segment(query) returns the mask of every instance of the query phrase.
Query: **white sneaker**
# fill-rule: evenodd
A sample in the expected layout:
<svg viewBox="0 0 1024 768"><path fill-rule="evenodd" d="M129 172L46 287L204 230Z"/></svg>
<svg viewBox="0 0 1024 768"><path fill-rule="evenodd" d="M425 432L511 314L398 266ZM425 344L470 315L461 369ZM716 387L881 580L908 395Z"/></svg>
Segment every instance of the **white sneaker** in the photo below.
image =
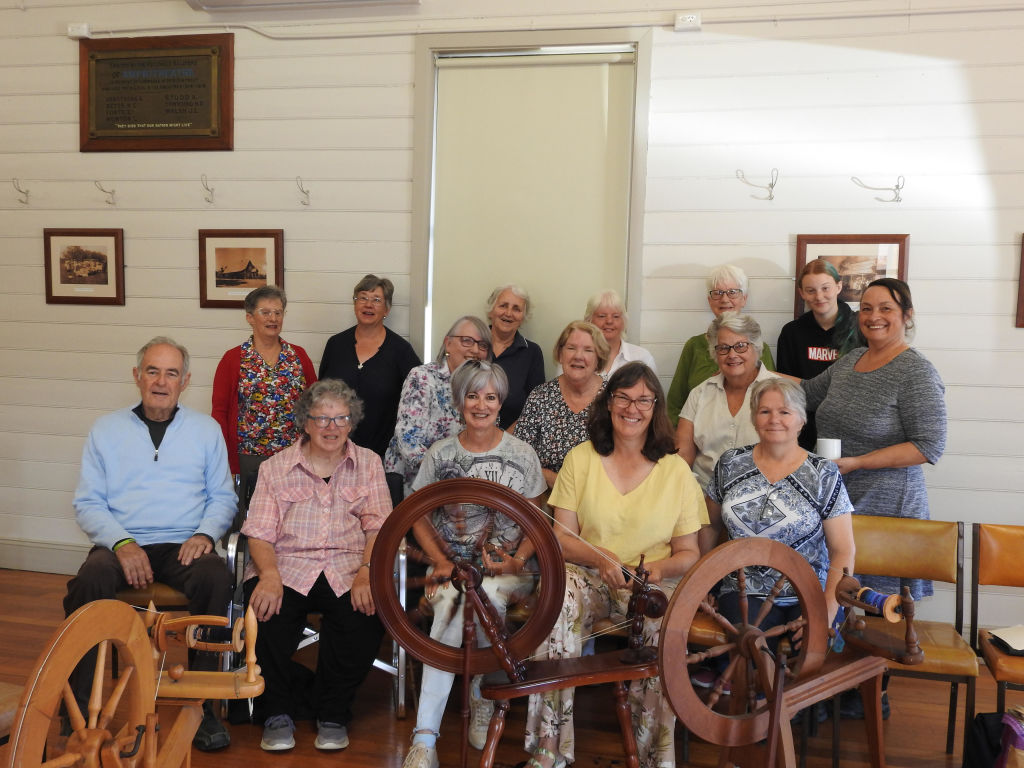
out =
<svg viewBox="0 0 1024 768"><path fill-rule="evenodd" d="M471 718L468 733L469 744L475 749L482 750L486 743L489 726L495 705L494 701L472 696L470 700Z"/></svg>
<svg viewBox="0 0 1024 768"><path fill-rule="evenodd" d="M439 763L436 748L422 743L413 743L413 744L403 763L403 768L439 768Z"/></svg>

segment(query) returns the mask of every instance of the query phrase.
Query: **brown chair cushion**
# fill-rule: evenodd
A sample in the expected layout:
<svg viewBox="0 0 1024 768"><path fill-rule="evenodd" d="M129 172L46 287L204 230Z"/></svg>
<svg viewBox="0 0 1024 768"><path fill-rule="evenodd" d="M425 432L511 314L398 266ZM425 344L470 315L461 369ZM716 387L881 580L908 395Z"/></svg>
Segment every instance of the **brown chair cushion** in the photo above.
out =
<svg viewBox="0 0 1024 768"><path fill-rule="evenodd" d="M1001 651L992 644L988 630L981 629L979 639L979 645L986 663L994 678L998 681L1020 684L1024 684L1024 656L1014 656Z"/></svg>
<svg viewBox="0 0 1024 768"><path fill-rule="evenodd" d="M974 651L950 623L918 620L914 624L924 656L923 663L915 665L904 665L897 662L889 662L890 670L898 674L902 671L921 674L939 674L953 676L977 677L979 673L978 661ZM882 633L901 644L905 636L906 625L902 622L891 623L880 617L867 616L864 620L872 630Z"/></svg>
<svg viewBox="0 0 1024 768"><path fill-rule="evenodd" d="M978 567L978 583L984 585L992 585L1024 587L1024 569L1020 565L1020 559L1024 550L1024 526L982 524L977 527L979 552Z"/></svg>
<svg viewBox="0 0 1024 768"><path fill-rule="evenodd" d="M157 608L188 608L188 599L185 594L162 583L154 583L145 588L139 589L125 589L117 592L117 599L137 607L146 608L151 601Z"/></svg>
<svg viewBox="0 0 1024 768"><path fill-rule="evenodd" d="M856 573L894 577L930 579L948 583L957 583L957 566L958 524L954 522L899 518L853 514L852 521L856 548L855 569Z"/></svg>

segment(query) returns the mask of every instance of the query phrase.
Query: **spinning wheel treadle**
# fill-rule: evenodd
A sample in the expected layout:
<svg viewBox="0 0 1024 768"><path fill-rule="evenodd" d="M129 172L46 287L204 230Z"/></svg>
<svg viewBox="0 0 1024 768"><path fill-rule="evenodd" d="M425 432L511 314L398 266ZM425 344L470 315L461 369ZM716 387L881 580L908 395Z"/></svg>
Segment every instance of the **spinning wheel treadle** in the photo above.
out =
<svg viewBox="0 0 1024 768"><path fill-rule="evenodd" d="M763 632L757 625L758 617L752 615L733 626L706 603L707 595L724 576L749 566L768 565L781 573L793 588L799 600L803 633L799 649L792 658L791 673L797 681L816 672L824 661L827 645L826 606L821 585L806 560L788 546L769 539L749 538L728 542L704 556L689 572L676 588L661 627L659 662L663 687L676 713L691 731L707 741L725 746L752 744L768 736L775 681L775 661L765 649L765 639L787 633L785 625ZM700 697L690 681L688 664L727 654L731 660L727 675L731 680L732 692L728 714L714 709L715 695L710 706ZM725 631L729 642L703 652L687 653L687 638L692 624L699 611L711 615ZM746 606L744 580L740 578L740 606Z"/></svg>
<svg viewBox="0 0 1024 768"><path fill-rule="evenodd" d="M464 649L446 645L429 637L413 624L402 607L394 584L393 565L396 553L415 522L442 506L467 503L499 510L519 525L524 537L534 542L542 586L532 614L523 626L508 639L507 646L512 659L521 660L531 656L548 635L561 608L565 584L564 562L550 523L538 509L517 492L487 480L463 478L434 483L414 493L392 511L377 535L370 566L370 579L374 602L381 620L395 640L421 662L449 672L464 672L466 662ZM471 674L488 673L502 666L493 648L470 648L469 669Z"/></svg>

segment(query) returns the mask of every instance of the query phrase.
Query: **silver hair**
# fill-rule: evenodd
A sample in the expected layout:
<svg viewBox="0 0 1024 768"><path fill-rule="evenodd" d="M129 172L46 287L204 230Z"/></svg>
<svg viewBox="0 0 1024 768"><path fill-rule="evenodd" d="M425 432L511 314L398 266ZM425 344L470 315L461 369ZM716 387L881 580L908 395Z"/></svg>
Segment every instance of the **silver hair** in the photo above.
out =
<svg viewBox="0 0 1024 768"><path fill-rule="evenodd" d="M363 416L363 402L356 394L343 380L329 378L320 380L302 392L294 407L294 421L301 437L301 442L306 442L310 439L305 427L311 410L316 406L327 400L333 401L344 405L349 409L351 433L357 427Z"/></svg>
<svg viewBox="0 0 1024 768"><path fill-rule="evenodd" d="M748 291L748 278L744 270L737 266L731 264L727 264L716 267L708 274L707 281L707 287L708 291L716 289L720 285L731 283L735 283L745 295Z"/></svg>
<svg viewBox="0 0 1024 768"><path fill-rule="evenodd" d="M592 318L599 308L606 306L611 308L621 313L624 323L624 330L621 337L625 338L625 326L628 325L628 314L623 300L616 290L608 289L594 294L589 298L585 308L584 320L588 322L593 322Z"/></svg>
<svg viewBox="0 0 1024 768"><path fill-rule="evenodd" d="M772 377L755 383L751 391L750 399L751 421L756 424L756 416L763 395L769 392L778 392L782 397L787 407L797 414L806 425L807 420L806 405L806 396L801 385L781 377Z"/></svg>
<svg viewBox="0 0 1024 768"><path fill-rule="evenodd" d="M756 359L760 359L763 348L762 332L759 324L751 316L732 311L723 313L712 321L707 329L706 336L710 356L713 361L717 359L715 348L718 342L718 335L722 329L727 329L739 335L745 336L754 346L756 350Z"/></svg>
<svg viewBox="0 0 1024 768"><path fill-rule="evenodd" d="M455 409L460 415L465 407L465 398L469 393L479 391L489 384L493 387L501 404L506 400L509 389L508 379L504 371L499 365L475 359L468 359L456 369L451 378L452 400Z"/></svg>
<svg viewBox="0 0 1024 768"><path fill-rule="evenodd" d="M456 320L450 327L442 339L440 347L436 357L435 362L439 365L443 363L446 356L445 343L448 337L453 335L460 325L466 322L470 322L476 329L482 338L490 346L492 342L491 332L486 323L477 316L469 315L463 315ZM490 356L490 352L488 352L488 357Z"/></svg>
<svg viewBox="0 0 1024 768"><path fill-rule="evenodd" d="M287 298L284 290L275 285L269 284L255 289L247 294L244 300L244 310L246 314L253 314L261 300L277 300L281 302L283 310L287 305Z"/></svg>
<svg viewBox="0 0 1024 768"><path fill-rule="evenodd" d="M502 293L507 290L523 302L524 314L524 321L530 318L532 307L532 303L529 294L522 288L515 284L506 284L497 287L493 290L487 300L487 315L494 311L496 305Z"/></svg>
<svg viewBox="0 0 1024 768"><path fill-rule="evenodd" d="M169 337L165 336L156 336L151 339L138 350L136 360L136 367L141 370L144 357L147 351L153 347L161 345L167 345L176 349L183 356L183 370L180 375L184 376L189 373L190 363L190 356L188 351L185 347Z"/></svg>

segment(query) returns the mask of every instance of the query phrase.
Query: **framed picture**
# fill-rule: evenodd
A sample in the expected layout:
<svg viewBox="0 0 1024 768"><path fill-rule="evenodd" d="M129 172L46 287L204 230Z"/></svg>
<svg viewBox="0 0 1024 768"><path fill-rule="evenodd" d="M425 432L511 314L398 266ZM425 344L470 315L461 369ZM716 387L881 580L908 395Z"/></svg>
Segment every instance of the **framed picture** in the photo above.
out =
<svg viewBox="0 0 1024 768"><path fill-rule="evenodd" d="M46 290L46 304L78 304L125 305L123 242L123 229L44 229L44 267Z"/></svg>
<svg viewBox="0 0 1024 768"><path fill-rule="evenodd" d="M858 309L861 295L868 284L874 280L885 277L892 277L907 281L909 234L865 234L831 235L797 235L796 274L797 280L807 262L814 259L825 259L835 267L839 274L842 284L839 300L848 302L854 310ZM795 284L794 318L804 314L804 302L799 292L799 284Z"/></svg>
<svg viewBox="0 0 1024 768"><path fill-rule="evenodd" d="M245 296L254 289L269 284L284 288L283 230L199 230L200 308L243 308Z"/></svg>
<svg viewBox="0 0 1024 768"><path fill-rule="evenodd" d="M79 40L79 117L80 151L144 151L233 150L233 33L144 37L88 38Z"/></svg>

